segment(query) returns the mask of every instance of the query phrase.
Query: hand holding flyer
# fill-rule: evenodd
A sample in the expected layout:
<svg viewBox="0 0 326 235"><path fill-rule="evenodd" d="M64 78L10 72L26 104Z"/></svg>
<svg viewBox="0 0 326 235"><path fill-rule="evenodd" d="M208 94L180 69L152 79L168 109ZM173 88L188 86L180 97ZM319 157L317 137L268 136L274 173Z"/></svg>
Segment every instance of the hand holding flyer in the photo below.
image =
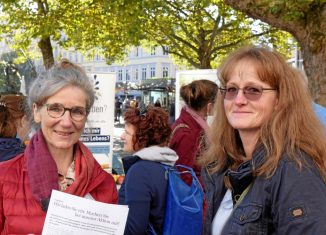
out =
<svg viewBox="0 0 326 235"><path fill-rule="evenodd" d="M59 191L53 190L43 229L42 235L67 235L65 234L74 235L100 235L104 234L115 235L123 235L129 209L127 206L108 204L87 199L65 193Z"/></svg>

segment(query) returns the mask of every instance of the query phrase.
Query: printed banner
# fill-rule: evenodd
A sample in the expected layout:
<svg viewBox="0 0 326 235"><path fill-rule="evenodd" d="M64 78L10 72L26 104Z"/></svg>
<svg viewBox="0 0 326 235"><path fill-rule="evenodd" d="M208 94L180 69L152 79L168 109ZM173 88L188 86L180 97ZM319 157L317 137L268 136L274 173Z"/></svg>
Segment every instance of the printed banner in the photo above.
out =
<svg viewBox="0 0 326 235"><path fill-rule="evenodd" d="M112 151L113 145L114 117L114 105L115 91L116 73L98 73L96 74L89 74L90 77L94 79L94 83L96 92L96 99L94 104L91 110L83 133L80 139L90 150L93 154L96 159L100 164L102 168L109 172L112 172L112 159L113 155Z"/></svg>

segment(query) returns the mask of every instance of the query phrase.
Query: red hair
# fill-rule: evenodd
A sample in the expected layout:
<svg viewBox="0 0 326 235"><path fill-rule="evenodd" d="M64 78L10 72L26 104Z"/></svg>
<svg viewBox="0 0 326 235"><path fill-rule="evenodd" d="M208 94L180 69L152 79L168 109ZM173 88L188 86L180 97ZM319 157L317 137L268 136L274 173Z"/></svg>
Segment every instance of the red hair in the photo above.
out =
<svg viewBox="0 0 326 235"><path fill-rule="evenodd" d="M169 118L168 113L164 109L159 107L150 106L144 110L140 110L137 108L131 108L127 110L124 116L125 123L133 125L135 129L135 134L133 138L134 149L137 151L143 148L155 145L163 146L167 146L171 132L171 128L169 124Z"/></svg>

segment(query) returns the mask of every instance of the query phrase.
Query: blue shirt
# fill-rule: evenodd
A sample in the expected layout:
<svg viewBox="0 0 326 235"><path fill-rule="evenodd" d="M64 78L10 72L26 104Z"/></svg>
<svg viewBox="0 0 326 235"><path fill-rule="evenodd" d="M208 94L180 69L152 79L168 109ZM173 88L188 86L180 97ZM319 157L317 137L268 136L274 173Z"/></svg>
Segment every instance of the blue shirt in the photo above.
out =
<svg viewBox="0 0 326 235"><path fill-rule="evenodd" d="M314 109L316 114L324 126L326 127L326 108L318 104L314 103L313 102L313 107Z"/></svg>

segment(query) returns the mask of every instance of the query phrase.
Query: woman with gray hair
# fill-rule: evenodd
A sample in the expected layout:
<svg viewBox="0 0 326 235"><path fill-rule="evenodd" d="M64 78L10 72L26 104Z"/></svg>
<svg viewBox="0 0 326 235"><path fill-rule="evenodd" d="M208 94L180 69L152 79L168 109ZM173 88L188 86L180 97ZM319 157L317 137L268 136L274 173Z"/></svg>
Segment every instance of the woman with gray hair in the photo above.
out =
<svg viewBox="0 0 326 235"><path fill-rule="evenodd" d="M90 110L95 100L95 94L92 83L84 71L78 66L66 60L63 60L33 82L29 92L28 103L33 115L34 121L39 127L31 139L24 153L10 161L6 162L0 166L0 221L0 228L1 234L40 234L42 229L52 189L79 196L89 198L106 203L117 203L117 191L113 178L100 167L89 150L79 139L82 133Z"/></svg>

